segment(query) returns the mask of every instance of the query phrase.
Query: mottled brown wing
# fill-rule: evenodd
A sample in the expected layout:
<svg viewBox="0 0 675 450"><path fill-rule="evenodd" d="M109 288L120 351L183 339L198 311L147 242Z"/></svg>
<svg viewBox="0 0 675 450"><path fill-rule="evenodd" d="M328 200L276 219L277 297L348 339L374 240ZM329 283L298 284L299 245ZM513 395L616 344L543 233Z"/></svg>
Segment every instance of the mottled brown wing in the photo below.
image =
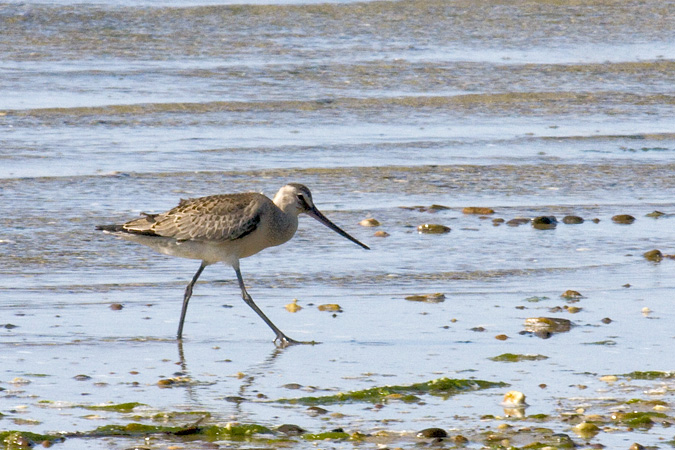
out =
<svg viewBox="0 0 675 450"><path fill-rule="evenodd" d="M182 200L178 206L165 213L149 215L124 224L124 230L134 233L168 237L183 241L188 240L207 240L224 241L238 239L254 231L260 223L262 210L270 200L260 194L248 193L244 194L219 195L186 200Z"/></svg>

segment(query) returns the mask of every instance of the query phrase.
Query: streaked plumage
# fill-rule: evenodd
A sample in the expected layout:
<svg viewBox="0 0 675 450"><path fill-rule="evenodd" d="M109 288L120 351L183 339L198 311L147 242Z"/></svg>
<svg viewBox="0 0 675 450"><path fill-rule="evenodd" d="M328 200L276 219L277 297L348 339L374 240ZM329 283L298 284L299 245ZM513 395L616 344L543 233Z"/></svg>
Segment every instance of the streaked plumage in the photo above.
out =
<svg viewBox="0 0 675 450"><path fill-rule="evenodd" d="M280 345L285 346L297 342L284 335L257 307L245 289L239 266L239 260L252 255L268 247L280 245L291 239L297 230L299 214L306 213L343 236L364 248L368 247L346 233L329 220L314 206L309 189L301 184L291 183L281 188L272 200L261 194L249 193L219 195L183 200L174 208L165 213L148 214L123 224L98 226L99 230L148 246L164 254L203 261L199 269L186 289L177 336L181 340L186 310L195 283L206 266L222 261L232 266L237 276L244 300L273 330Z"/></svg>

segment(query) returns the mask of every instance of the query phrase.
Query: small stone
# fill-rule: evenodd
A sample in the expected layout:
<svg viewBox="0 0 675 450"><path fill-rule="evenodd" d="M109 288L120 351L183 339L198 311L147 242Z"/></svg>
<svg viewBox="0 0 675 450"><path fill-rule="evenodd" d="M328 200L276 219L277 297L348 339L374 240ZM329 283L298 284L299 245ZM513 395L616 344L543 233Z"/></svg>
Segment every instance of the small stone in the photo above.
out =
<svg viewBox="0 0 675 450"><path fill-rule="evenodd" d="M658 211L657 212L656 210L651 213L646 214L646 217L657 218L658 218L665 215L665 213Z"/></svg>
<svg viewBox="0 0 675 450"><path fill-rule="evenodd" d="M461 211L465 214L487 215L490 215L495 213L495 212L492 208L484 207L466 207Z"/></svg>
<svg viewBox="0 0 675 450"><path fill-rule="evenodd" d="M645 450L645 447L642 445L638 443L633 443L629 448L629 450Z"/></svg>
<svg viewBox="0 0 675 450"><path fill-rule="evenodd" d="M504 396L502 403L503 406L514 407L514 406L519 407L526 405L526 397L522 392L513 390L506 393Z"/></svg>
<svg viewBox="0 0 675 450"><path fill-rule="evenodd" d="M499 340L504 341L508 339L508 336L504 334L500 334L495 336L495 339Z"/></svg>
<svg viewBox="0 0 675 450"><path fill-rule="evenodd" d="M470 441L465 436L461 435L456 435L451 438L451 441L458 445L463 445L468 443Z"/></svg>
<svg viewBox="0 0 675 450"><path fill-rule="evenodd" d="M424 438L444 438L448 436L447 432L443 429L439 428L428 428L422 430L417 433L417 437Z"/></svg>
<svg viewBox="0 0 675 450"><path fill-rule="evenodd" d="M306 432L307 431L297 425L291 424L283 424L277 428L277 431L287 435L288 436L297 436L302 434Z"/></svg>
<svg viewBox="0 0 675 450"><path fill-rule="evenodd" d="M384 231L380 230L378 232L377 230L374 234L375 237L380 237L385 238L383 237L388 237L391 235L388 233Z"/></svg>
<svg viewBox="0 0 675 450"><path fill-rule="evenodd" d="M323 304L318 306L319 311L338 312L342 312L342 308L337 304Z"/></svg>
<svg viewBox="0 0 675 450"><path fill-rule="evenodd" d="M604 324L610 324L612 321L612 319L610 318L604 318L600 321Z"/></svg>
<svg viewBox="0 0 675 450"><path fill-rule="evenodd" d="M572 324L570 320L561 318L540 317L528 318L525 321L525 330L536 333L538 332L555 333L568 332L571 328Z"/></svg>
<svg viewBox="0 0 675 450"><path fill-rule="evenodd" d="M650 261L655 262L660 262L664 257L664 256L660 250L656 249L645 252L643 255L644 258Z"/></svg>
<svg viewBox="0 0 675 450"><path fill-rule="evenodd" d="M443 225L437 224L422 224L417 227L417 232L423 234L443 234L451 232L451 228Z"/></svg>
<svg viewBox="0 0 675 450"><path fill-rule="evenodd" d="M575 299L583 297L581 293L577 291L573 290L566 290L561 296L562 298L571 299Z"/></svg>
<svg viewBox="0 0 675 450"><path fill-rule="evenodd" d="M307 407L307 412L312 416L324 415L325 414L329 411L325 409L317 406L312 406L308 408Z"/></svg>
<svg viewBox="0 0 675 450"><path fill-rule="evenodd" d="M563 216L562 222L565 224L580 224L584 222L584 220L582 217L573 215L569 215L564 217Z"/></svg>
<svg viewBox="0 0 675 450"><path fill-rule="evenodd" d="M86 381L91 380L91 377L87 375L81 374L75 376L72 378L78 381Z"/></svg>
<svg viewBox="0 0 675 450"><path fill-rule="evenodd" d="M604 382L607 383L613 383L617 381L618 381L618 377L614 375L606 375L600 377L599 380Z"/></svg>
<svg viewBox="0 0 675 450"><path fill-rule="evenodd" d="M619 214L621 215L617 215L613 216L611 220L615 223L620 224L631 224L635 221L635 217L631 215L627 214Z"/></svg>
<svg viewBox="0 0 675 450"><path fill-rule="evenodd" d="M114 303L110 305L110 309L113 310L118 311L123 309L123 305L119 303Z"/></svg>
<svg viewBox="0 0 675 450"><path fill-rule="evenodd" d="M440 303L445 301L445 295L442 293L432 293L434 294L413 295L405 297L406 300L411 301L421 302L434 303Z"/></svg>
<svg viewBox="0 0 675 450"><path fill-rule="evenodd" d="M531 219L522 217L518 217L510 220L506 223L508 226L515 227L525 224L529 223Z"/></svg>
<svg viewBox="0 0 675 450"><path fill-rule="evenodd" d="M298 300L297 299L293 299L292 303L286 304L285 307L289 312L294 313L299 311L303 308L301 306L297 304Z"/></svg>
<svg viewBox="0 0 675 450"><path fill-rule="evenodd" d="M553 216L539 216L532 219L532 227L536 229L544 230L553 229L557 226L557 219Z"/></svg>
<svg viewBox="0 0 675 450"><path fill-rule="evenodd" d="M381 223L377 220L373 218L368 218L359 222L359 225L366 227L376 227L381 225Z"/></svg>

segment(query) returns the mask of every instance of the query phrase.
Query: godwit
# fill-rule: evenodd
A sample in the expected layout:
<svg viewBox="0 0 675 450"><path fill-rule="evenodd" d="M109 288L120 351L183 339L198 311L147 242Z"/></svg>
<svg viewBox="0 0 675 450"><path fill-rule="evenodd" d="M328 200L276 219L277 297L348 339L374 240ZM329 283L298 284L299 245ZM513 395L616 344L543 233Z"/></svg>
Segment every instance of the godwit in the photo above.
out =
<svg viewBox="0 0 675 450"><path fill-rule="evenodd" d="M262 194L248 193L217 195L185 200L181 200L178 206L165 213L155 214L145 214L141 217L120 225L101 225L96 229L148 246L161 253L185 258L201 260L201 265L185 290L177 337L182 340L182 332L188 304L196 281L207 266L222 261L234 268L244 302L251 307L276 334L275 343L281 347L301 343L288 337L272 323L268 317L260 310L246 290L240 269L239 260L257 253L266 248L283 244L292 238L298 228L298 215L304 212L339 234L366 249L370 248L352 237L324 216L314 205L310 191L305 185L290 183L280 189L272 200Z"/></svg>

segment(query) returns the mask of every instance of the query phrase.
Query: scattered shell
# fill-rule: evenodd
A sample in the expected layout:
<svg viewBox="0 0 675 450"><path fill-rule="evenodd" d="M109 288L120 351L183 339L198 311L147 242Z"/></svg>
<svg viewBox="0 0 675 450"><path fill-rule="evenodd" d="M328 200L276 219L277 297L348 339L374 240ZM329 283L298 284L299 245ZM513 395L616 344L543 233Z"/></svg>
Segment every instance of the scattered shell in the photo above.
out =
<svg viewBox="0 0 675 450"><path fill-rule="evenodd" d="M506 222L507 225L512 227L516 227L530 222L530 219L528 218L521 217L517 217Z"/></svg>
<svg viewBox="0 0 675 450"><path fill-rule="evenodd" d="M513 407L521 407L527 405L525 396L522 392L513 390L508 392L505 394L502 402L502 406Z"/></svg>
<svg viewBox="0 0 675 450"><path fill-rule="evenodd" d="M650 261L656 262L660 262L662 260L664 256L660 250L656 249L645 252L643 255L644 258Z"/></svg>
<svg viewBox="0 0 675 450"><path fill-rule="evenodd" d="M432 294L427 294L413 295L405 297L406 300L419 302L436 303L440 303L445 301L445 295L442 293L434 293Z"/></svg>
<svg viewBox="0 0 675 450"><path fill-rule="evenodd" d="M635 217L631 215L627 214L619 214L621 215L617 215L613 216L611 220L615 223L620 224L631 224L635 221Z"/></svg>
<svg viewBox="0 0 675 450"><path fill-rule="evenodd" d="M429 428L421 430L417 433L417 437L424 438L444 438L448 436L447 432L440 428Z"/></svg>
<svg viewBox="0 0 675 450"><path fill-rule="evenodd" d="M495 213L495 212L492 208L484 207L466 207L461 211L465 214L490 215Z"/></svg>
<svg viewBox="0 0 675 450"><path fill-rule="evenodd" d="M378 232L377 230L374 234L375 237L386 237L390 236L390 234L384 231L380 230Z"/></svg>
<svg viewBox="0 0 675 450"><path fill-rule="evenodd" d="M301 306L297 304L298 300L293 298L292 303L286 304L285 307L289 312L294 313L299 311L303 308Z"/></svg>
<svg viewBox="0 0 675 450"><path fill-rule="evenodd" d="M336 304L322 304L324 305L319 305L318 308L320 311L337 312L342 312L340 305Z"/></svg>
<svg viewBox="0 0 675 450"><path fill-rule="evenodd" d="M359 225L366 227L374 227L382 225L379 221L373 218L368 218L359 222Z"/></svg>
<svg viewBox="0 0 675 450"><path fill-rule="evenodd" d="M559 318L538 317L534 318L527 318L525 321L525 327L526 331L535 332L541 332L558 333L570 331L572 324L571 320Z"/></svg>
<svg viewBox="0 0 675 450"><path fill-rule="evenodd" d="M584 220L582 217L573 215L568 215L563 218L562 221L565 224L580 224L584 222Z"/></svg>
<svg viewBox="0 0 675 450"><path fill-rule="evenodd" d="M417 227L417 232L425 234L440 234L449 233L451 230L451 228L443 225L437 224L422 224Z"/></svg>
<svg viewBox="0 0 675 450"><path fill-rule="evenodd" d="M558 222L555 216L539 216L532 219L532 226L536 229L545 230L552 229L556 227Z"/></svg>

